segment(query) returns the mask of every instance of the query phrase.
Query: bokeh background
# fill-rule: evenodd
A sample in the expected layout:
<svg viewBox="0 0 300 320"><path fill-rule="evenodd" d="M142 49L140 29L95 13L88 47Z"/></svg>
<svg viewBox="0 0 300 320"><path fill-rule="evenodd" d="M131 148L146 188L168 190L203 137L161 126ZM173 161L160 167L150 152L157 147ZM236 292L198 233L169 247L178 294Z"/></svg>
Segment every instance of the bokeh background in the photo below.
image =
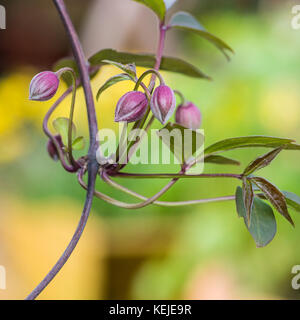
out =
<svg viewBox="0 0 300 320"><path fill-rule="evenodd" d="M234 203L230 202L168 209L152 206L136 211L120 209L95 199L91 216L81 241L68 263L40 298L49 299L299 299L300 291L291 289L292 267L300 263L300 214L291 212L296 225L295 230L277 214L278 231L274 240L266 248L257 248L242 220L237 217ZM60 58L70 55L69 44L57 14L51 1L23 0L0 1L7 9L7 29L0 32L0 265L5 266L7 275L7 290L0 290L0 299L23 299L50 269L65 248L77 224L82 209L85 193L78 184L75 176L67 173L47 156L45 147L47 139L42 135L41 121L52 102L40 103L28 102L28 87L33 74L48 69ZM192 79L171 73L164 74L172 87L180 90L201 109L207 145L221 139L242 135L267 135L293 138L300 142L300 75L299 71L300 31L291 29L292 7L298 1L252 0L179 0L173 10L183 9L194 13L208 30L222 38L234 48L235 53L230 63L210 44L193 34L173 31L168 34L166 53L187 59L214 78L213 82ZM143 6L128 0L66 0L68 7L81 38L87 57L103 48L148 52L155 52L157 37L157 22L155 16ZM193 181L178 182L164 198L172 201L234 194L237 183L231 180ZM300 177L299 152L291 151L282 153L272 165L260 172L282 189L300 194ZM100 127L116 128L113 122L114 108L119 97L132 87L127 83L123 83L106 91L97 105ZM81 133L88 138L83 94L80 89L75 113L75 123ZM129 180L123 184L151 196L163 184L159 181L150 182ZM228 151L228 156L240 159L243 166L265 151L264 149ZM101 72L92 82L94 92L109 77L119 72L115 67L104 67ZM205 172L223 172L238 173L243 169L236 167L223 167L206 164ZM98 188L122 200L135 201L99 182ZM68 98L60 107L56 115L68 115L69 102ZM131 171L149 170L142 166L130 166ZM62 83L58 94L66 90Z"/></svg>

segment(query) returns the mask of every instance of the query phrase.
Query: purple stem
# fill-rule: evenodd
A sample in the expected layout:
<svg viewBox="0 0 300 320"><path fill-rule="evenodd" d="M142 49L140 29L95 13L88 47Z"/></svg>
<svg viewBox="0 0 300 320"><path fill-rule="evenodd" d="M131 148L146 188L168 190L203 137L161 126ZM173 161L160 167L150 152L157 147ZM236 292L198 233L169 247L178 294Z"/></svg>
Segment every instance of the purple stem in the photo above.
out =
<svg viewBox="0 0 300 320"><path fill-rule="evenodd" d="M88 116L90 139L90 144L88 156L88 185L86 198L84 208L77 228L68 246L60 258L44 279L42 281L29 295L25 300L31 300L36 298L46 287L62 268L69 258L76 246L83 232L90 213L95 187L95 182L99 167L96 158L96 153L98 145L96 138L98 129L97 121L89 74L89 66L84 55L80 42L74 27L65 7L63 0L53 0L54 3L60 15L72 46L74 56L78 66L81 82L84 89Z"/></svg>

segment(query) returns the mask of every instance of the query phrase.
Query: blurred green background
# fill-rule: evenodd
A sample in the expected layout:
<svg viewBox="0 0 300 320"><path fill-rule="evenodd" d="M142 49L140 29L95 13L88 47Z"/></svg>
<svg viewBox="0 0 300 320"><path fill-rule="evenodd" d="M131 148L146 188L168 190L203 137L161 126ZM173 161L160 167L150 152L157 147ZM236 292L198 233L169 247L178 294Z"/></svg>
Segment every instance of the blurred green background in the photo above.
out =
<svg viewBox="0 0 300 320"><path fill-rule="evenodd" d="M136 211L120 209L95 199L91 217L80 244L66 266L41 297L45 299L273 299L300 298L300 292L291 288L292 267L300 263L300 215L291 211L296 226L295 230L277 213L278 232L274 240L265 248L257 248L242 220L238 219L233 202L181 207L168 209L152 206ZM7 30L0 30L0 235L0 265L5 266L7 274L7 290L0 290L0 299L24 298L43 277L67 245L81 212L86 192L77 184L76 176L67 173L48 157L45 147L46 141L41 129L42 119L52 102L36 103L28 102L28 87L33 74L50 68L57 59L70 55L68 41L51 1L11 0L2 2L7 10ZM221 139L244 135L267 135L292 138L300 142L300 75L299 70L300 32L291 28L291 8L297 2L267 0L245 1L179 0L175 8L193 12L208 30L225 40L236 51L230 63L211 45L195 35L171 30L166 52L174 56L183 57L214 78L213 82L192 79L171 73L164 73L169 85L183 92L187 98L199 106L203 116L206 146ZM68 0L67 5L82 38L85 51L91 54L96 43L100 49L114 45L116 49L136 51L155 50L157 31L156 20L148 9L128 0L110 0L88 1ZM229 180L198 180L179 181L163 199L174 201L234 194L237 182ZM281 189L300 194L300 178L299 152L291 151L282 153L261 175L274 183ZM106 91L96 106L101 127L116 128L113 122L114 109L118 98L132 87L128 83L123 83ZM264 148L230 151L226 155L242 160L242 167L225 167L207 164L204 172L240 173L243 167L257 156L264 153ZM161 181L122 181L125 185L149 197L163 185ZM76 105L75 122L80 132L88 138L83 94L80 89ZM92 82L94 92L109 77L119 72L114 67L105 67ZM121 200L136 201L99 182L98 189ZM164 167L129 166L132 172L171 170ZM70 102L68 98L60 107L56 115L67 115ZM66 89L62 83L57 96ZM119 35L126 30L127 38ZM105 15L106 22L101 22L101 16ZM113 20L114 26L106 24ZM124 22L124 11L128 17Z"/></svg>

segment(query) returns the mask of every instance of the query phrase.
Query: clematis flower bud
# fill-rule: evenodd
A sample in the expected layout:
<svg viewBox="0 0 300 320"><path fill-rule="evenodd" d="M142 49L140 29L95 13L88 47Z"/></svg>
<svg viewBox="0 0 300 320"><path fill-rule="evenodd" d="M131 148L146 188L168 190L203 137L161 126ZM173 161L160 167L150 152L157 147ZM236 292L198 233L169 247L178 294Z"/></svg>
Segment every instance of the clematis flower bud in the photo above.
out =
<svg viewBox="0 0 300 320"><path fill-rule="evenodd" d="M54 143L49 138L47 145L47 150L50 157L55 161L59 160L58 159L58 152L56 147ZM63 147L63 144L62 139L60 135L57 135L54 137L58 143L60 147Z"/></svg>
<svg viewBox="0 0 300 320"><path fill-rule="evenodd" d="M190 102L187 102L183 104L178 106L175 117L176 123L184 127L195 130L199 128L201 124L202 118L201 113L197 106Z"/></svg>
<svg viewBox="0 0 300 320"><path fill-rule="evenodd" d="M33 77L30 84L30 90L29 88L30 93L29 98L30 100L39 101L45 101L51 99L55 94L58 88L59 84L59 78L56 73L49 71L45 71L40 73Z"/></svg>
<svg viewBox="0 0 300 320"><path fill-rule="evenodd" d="M147 97L144 93L137 91L131 91L122 96L118 102L116 107L115 114L115 121L117 122L124 121L128 122L132 122L142 119L145 114L147 109L148 103Z"/></svg>
<svg viewBox="0 0 300 320"><path fill-rule="evenodd" d="M151 102L150 103L151 109L155 117L163 124L165 124L169 119L172 115L176 106L176 101L174 93L172 89L165 85L160 85L160 86L156 88L151 98Z"/></svg>

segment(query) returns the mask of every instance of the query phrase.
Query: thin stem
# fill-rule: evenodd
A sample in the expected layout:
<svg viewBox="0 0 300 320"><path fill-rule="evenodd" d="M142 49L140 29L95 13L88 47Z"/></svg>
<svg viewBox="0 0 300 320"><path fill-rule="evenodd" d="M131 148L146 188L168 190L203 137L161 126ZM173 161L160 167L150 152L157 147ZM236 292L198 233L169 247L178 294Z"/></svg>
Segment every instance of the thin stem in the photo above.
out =
<svg viewBox="0 0 300 320"><path fill-rule="evenodd" d="M89 75L89 66L84 55L82 48L74 27L65 7L63 0L53 0L54 3L60 15L65 28L68 34L72 47L74 56L78 66L81 82L83 86L85 95L89 126L90 140L90 144L88 158L88 184L85 204L80 221L71 241L62 256L44 279L33 291L27 298L28 300L35 299L53 279L67 261L75 248L81 236L87 221L91 208L93 196L95 188L95 182L99 166L96 159L96 153L98 144L96 139L98 128L96 115Z"/></svg>
<svg viewBox="0 0 300 320"><path fill-rule="evenodd" d="M63 0L53 0L54 3L61 17L61 19L67 32L73 51L74 56L79 68L81 82L84 90L88 117L89 126L90 140L89 159L95 159L96 155L97 143L96 138L98 130L97 119L95 109L94 100L91 87L89 73L89 65L84 55L79 39L72 22L67 11Z"/></svg>
<svg viewBox="0 0 300 320"><path fill-rule="evenodd" d="M68 152L69 160L73 167L77 168L77 170L80 166L76 161L73 156L72 144L73 140L73 121L75 105L76 97L76 75L73 69L68 67L58 70L57 74L60 78L63 73L68 73L71 75L72 79L72 97L70 111L69 119L68 132Z"/></svg>
<svg viewBox="0 0 300 320"><path fill-rule="evenodd" d="M91 163L89 171L89 175L86 200L82 214L79 223L75 232L69 244L62 255L51 270L35 289L27 296L26 300L32 300L36 298L47 286L57 274L65 264L69 258L76 246L81 237L82 234L88 219L91 208L93 197L95 185L95 180L97 175L98 167L92 164Z"/></svg>
<svg viewBox="0 0 300 320"><path fill-rule="evenodd" d="M134 90L135 92L138 89L141 84L143 80L147 75L152 74L156 75L159 79L160 80L160 84L162 85L164 84L164 80L158 70L154 69L150 69L146 71L140 76L140 77L136 83Z"/></svg>
<svg viewBox="0 0 300 320"><path fill-rule="evenodd" d="M222 201L231 200L235 200L235 196L234 195L232 196L226 196L213 198L201 199L197 200L181 201L169 202L171 201L154 201L153 204L166 207L172 207L199 204L211 202ZM109 185L126 193L132 196L142 200L147 200L147 198L146 197L139 194L121 185L109 178L108 177L107 181Z"/></svg>
<svg viewBox="0 0 300 320"><path fill-rule="evenodd" d="M115 174L114 175L114 176L122 178L126 178L145 179L149 179L158 178L162 179L179 178L232 178L241 179L242 177L241 175L237 174L184 174L186 173L170 174L169 173L163 174L158 173L150 174L143 174L131 173L119 172Z"/></svg>
<svg viewBox="0 0 300 320"><path fill-rule="evenodd" d="M62 95L52 106L48 111L43 121L43 130L44 132L54 144L57 150L59 158L65 170L72 173L76 172L77 168L72 165L73 166L70 166L66 163L63 152L60 145L50 131L48 127L49 118L50 118L52 114L60 104L72 91L72 86L65 91Z"/></svg>

